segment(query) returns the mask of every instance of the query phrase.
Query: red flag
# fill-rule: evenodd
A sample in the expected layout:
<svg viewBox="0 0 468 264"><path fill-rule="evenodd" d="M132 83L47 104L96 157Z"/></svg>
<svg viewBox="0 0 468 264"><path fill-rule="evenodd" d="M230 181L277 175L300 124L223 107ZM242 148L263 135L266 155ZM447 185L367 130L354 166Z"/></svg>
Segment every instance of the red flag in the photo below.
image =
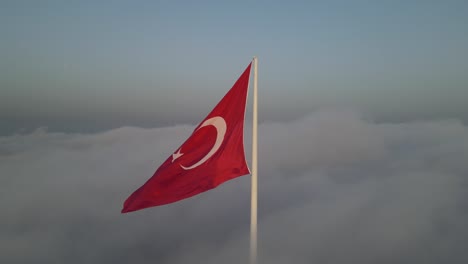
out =
<svg viewBox="0 0 468 264"><path fill-rule="evenodd" d="M217 105L195 129L190 137L161 165L147 182L128 197L123 206L122 213L134 211L146 208L175 202L214 188L224 182L250 173L245 158L243 142L243 129L247 95L251 64L249 65L234 85Z"/></svg>

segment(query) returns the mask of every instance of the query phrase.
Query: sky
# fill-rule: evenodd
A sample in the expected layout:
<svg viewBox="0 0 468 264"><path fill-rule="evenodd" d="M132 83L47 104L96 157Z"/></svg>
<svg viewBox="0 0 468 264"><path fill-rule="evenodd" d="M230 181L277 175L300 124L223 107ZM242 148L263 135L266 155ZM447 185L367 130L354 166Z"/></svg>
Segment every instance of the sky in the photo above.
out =
<svg viewBox="0 0 468 264"><path fill-rule="evenodd" d="M228 89L255 55L259 57L260 121L277 121L300 117L323 107L354 109L379 122L455 118L468 121L468 108L465 103L468 93L468 55L467 2L460 1L291 1L286 4L282 1L195 1L78 1L74 3L59 1L2 1L0 11L0 57L0 117L3 121L0 128L0 134L9 135L45 126L54 131L95 132L127 125L150 127L196 122Z"/></svg>
<svg viewBox="0 0 468 264"><path fill-rule="evenodd" d="M172 154L233 84L255 55L259 61L259 263L412 263L468 263L468 164L468 75L468 3L463 1L230 1L29 1L0 1L0 211L0 263L238 263L247 262L249 241L250 179L248 175L227 182L213 190L176 203L121 215L123 200L151 176L160 164ZM249 150L251 125L247 114L245 146Z"/></svg>

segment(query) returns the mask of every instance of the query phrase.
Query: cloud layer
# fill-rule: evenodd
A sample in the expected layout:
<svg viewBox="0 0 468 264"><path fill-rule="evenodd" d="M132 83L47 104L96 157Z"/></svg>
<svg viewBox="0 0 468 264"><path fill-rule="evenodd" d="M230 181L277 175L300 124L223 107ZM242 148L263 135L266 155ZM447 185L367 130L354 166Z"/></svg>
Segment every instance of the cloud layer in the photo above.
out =
<svg viewBox="0 0 468 264"><path fill-rule="evenodd" d="M384 124L376 124L362 118L357 114L341 111L314 112L304 118L288 122L261 124L259 150L259 256L262 263L468 263L468 195L467 187L468 127L455 120ZM97 134L72 134L50 133L45 129L38 129L32 134L0 137L0 211L0 263L243 263L248 259L250 177L242 177L226 183L216 189L178 203L122 215L120 209L125 198L151 176L158 165L170 155L192 131L189 125L152 129L125 127Z"/></svg>

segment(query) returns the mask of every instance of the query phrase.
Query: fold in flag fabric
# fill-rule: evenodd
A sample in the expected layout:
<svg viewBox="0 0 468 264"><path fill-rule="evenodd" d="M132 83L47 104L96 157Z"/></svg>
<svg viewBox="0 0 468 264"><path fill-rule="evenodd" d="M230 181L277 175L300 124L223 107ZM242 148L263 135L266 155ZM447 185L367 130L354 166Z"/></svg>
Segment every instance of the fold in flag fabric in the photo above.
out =
<svg viewBox="0 0 468 264"><path fill-rule="evenodd" d="M195 128L192 134L156 171L152 177L143 185L128 197L123 206L122 213L130 212L150 207L172 203L198 194L214 188L224 182L250 173L245 159L243 139L244 121L251 65L250 63L243 73L234 85L202 122Z"/></svg>

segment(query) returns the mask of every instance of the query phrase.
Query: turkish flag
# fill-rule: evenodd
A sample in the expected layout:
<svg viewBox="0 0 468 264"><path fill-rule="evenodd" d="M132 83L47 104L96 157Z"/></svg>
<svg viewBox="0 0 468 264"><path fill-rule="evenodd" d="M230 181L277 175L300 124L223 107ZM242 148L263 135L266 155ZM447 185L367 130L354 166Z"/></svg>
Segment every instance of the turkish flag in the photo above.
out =
<svg viewBox="0 0 468 264"><path fill-rule="evenodd" d="M198 194L214 188L224 182L250 173L245 159L243 139L244 120L251 65L250 63L246 69L234 85L210 113L195 129L190 137L161 165L147 182L128 197L123 206L122 213L130 212L146 208L175 202Z"/></svg>

